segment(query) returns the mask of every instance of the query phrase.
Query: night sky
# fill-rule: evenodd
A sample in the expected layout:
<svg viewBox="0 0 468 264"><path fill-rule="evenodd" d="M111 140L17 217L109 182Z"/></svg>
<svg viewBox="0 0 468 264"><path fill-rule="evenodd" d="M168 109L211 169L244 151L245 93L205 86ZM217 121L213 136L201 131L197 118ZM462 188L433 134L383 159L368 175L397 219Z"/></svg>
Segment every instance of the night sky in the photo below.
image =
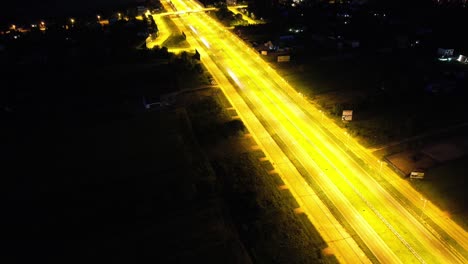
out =
<svg viewBox="0 0 468 264"><path fill-rule="evenodd" d="M114 6L117 7L129 3L135 2L135 0L67 0L63 1L57 0L24 0L20 1L2 1L0 9L0 25L2 24L14 22L28 22L32 19L40 19L50 17L74 15L80 14L93 13L105 8Z"/></svg>

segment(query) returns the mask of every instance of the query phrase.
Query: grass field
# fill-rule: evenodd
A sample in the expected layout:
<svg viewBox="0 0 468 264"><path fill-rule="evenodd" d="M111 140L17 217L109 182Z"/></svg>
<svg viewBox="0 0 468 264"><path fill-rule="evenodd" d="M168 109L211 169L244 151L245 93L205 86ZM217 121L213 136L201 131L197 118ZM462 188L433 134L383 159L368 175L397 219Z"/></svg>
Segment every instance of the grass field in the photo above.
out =
<svg viewBox="0 0 468 264"><path fill-rule="evenodd" d="M184 36L181 34L173 34L167 38L162 44L163 47L167 47L168 49L175 48L189 48L190 46L190 44L186 41Z"/></svg>
<svg viewBox="0 0 468 264"><path fill-rule="evenodd" d="M172 32L172 34L180 34L182 33L177 26L172 20L170 17L164 16L163 19L165 23L169 30L169 32Z"/></svg>
<svg viewBox="0 0 468 264"><path fill-rule="evenodd" d="M433 61L426 61L427 65L423 65L424 61L412 61L400 69L398 67L401 53L388 61L378 57L359 56L346 58L340 55L328 56L316 54L309 58L293 58L291 63L276 63L273 56L265 57L297 90L308 96L317 107L329 115L335 123L346 129L366 147L377 148L389 145L389 149L385 147L375 154L381 157L406 150L420 151L423 146L437 140L442 140L463 132L461 128L444 131L444 129L467 121L461 114L461 107L466 99L466 92L454 90L452 94L426 94L423 85L408 74L414 74L422 79L425 74L437 76L441 72L462 70L459 65L441 65ZM463 227L467 229L466 184L464 177L464 165L468 158L449 162L430 169L425 180L412 182L413 185ZM345 124L341 120L341 111L345 109L354 109L353 121ZM414 107L416 101L418 107ZM426 115L430 112L435 114Z"/></svg>
<svg viewBox="0 0 468 264"><path fill-rule="evenodd" d="M412 185L421 192L450 216L455 219L458 223L466 229L468 229L468 208L467 206L468 202L466 194L466 165L468 161L468 157L465 157L445 163L445 164L432 168L427 171L425 179L421 181L413 181Z"/></svg>
<svg viewBox="0 0 468 264"><path fill-rule="evenodd" d="M230 111L225 111L227 101L219 90L213 94L206 93L198 99L200 104L188 107L195 133L200 141L214 167L221 192L220 194L226 202L241 239L248 250L254 262L259 263L336 263L336 259L332 256L325 255L323 251L327 246L320 236L318 232L310 223L306 216L302 214L295 214L294 210L298 205L288 190L280 190L279 186L284 184L278 175L267 173L273 168L268 161L260 162L264 155L261 151L253 151L252 146L256 144L250 137L245 137L245 132L226 132L226 124L231 122L230 113L236 115ZM222 106L222 108L212 107L213 103Z"/></svg>
<svg viewBox="0 0 468 264"><path fill-rule="evenodd" d="M66 67L66 69L21 67L9 69L10 73L5 79L14 79L16 85L7 95L15 112L5 116L6 127L1 132L2 158L6 164L4 169L13 173L8 177L3 177L0 185L4 196L2 224L9 227L3 234L2 241L10 241L2 257L9 263L28 263L37 261L47 263L82 263L90 260L103 262L122 263L145 262L148 258L178 262L185 262L200 259L218 263L227 256L233 256L231 260L245 263L246 256L220 200L210 197L214 176L193 137L189 120L184 112L145 112L141 100L142 95L157 96L161 93L178 90L173 78L184 76L183 69L153 64L134 64L128 62L117 65L107 66ZM197 254L201 245L212 250ZM30 78L16 78L27 71ZM199 82L190 82L194 89ZM54 74L57 78L42 78ZM180 245L176 241L187 241Z"/></svg>
<svg viewBox="0 0 468 264"><path fill-rule="evenodd" d="M278 176L268 174L266 168L259 163L257 153L244 153L234 159L224 160L218 160L218 172L225 177L225 193L235 221L240 228L240 233L243 240L249 248L255 262L264 263L337 263L333 256L326 256L323 251L327 246L315 229L304 214L297 214L293 211L298 205L288 190L280 190L278 182Z"/></svg>
<svg viewBox="0 0 468 264"><path fill-rule="evenodd" d="M425 90L425 85L445 72L467 71L466 69L449 65L443 65L428 57L416 57L408 62L408 52L395 52L390 54L370 54L353 51L336 51L330 55L318 54L313 51L308 50L304 52L293 53L291 63L275 63L273 55L266 58L280 71L281 75L299 91L310 98L328 114L337 120L341 120L341 110L346 109L354 109L353 120L347 127L350 133L359 138L362 143L367 146L377 146L409 137L431 130L465 122L466 118L461 108L468 95L464 89L456 89L447 93L442 92L433 94ZM460 88L466 82L462 80L457 82ZM419 107L414 107L416 102ZM431 115L426 114L431 110Z"/></svg>

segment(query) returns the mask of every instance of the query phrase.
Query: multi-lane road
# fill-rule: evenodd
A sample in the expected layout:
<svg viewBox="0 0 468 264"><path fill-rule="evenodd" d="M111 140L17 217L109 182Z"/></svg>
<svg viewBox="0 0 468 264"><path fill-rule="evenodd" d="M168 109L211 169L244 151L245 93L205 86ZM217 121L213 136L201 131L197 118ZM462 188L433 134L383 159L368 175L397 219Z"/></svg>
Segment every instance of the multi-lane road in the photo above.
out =
<svg viewBox="0 0 468 264"><path fill-rule="evenodd" d="M327 243L327 253L334 254L342 263L467 263L468 234L442 211L425 198L341 129L321 113L260 58L259 54L203 12L181 14L173 19L180 30L185 32L189 44L200 52L202 61L213 76L255 139L272 163L304 211ZM166 9L173 12L202 10L201 6L193 0L172 0L171 4L162 2Z"/></svg>

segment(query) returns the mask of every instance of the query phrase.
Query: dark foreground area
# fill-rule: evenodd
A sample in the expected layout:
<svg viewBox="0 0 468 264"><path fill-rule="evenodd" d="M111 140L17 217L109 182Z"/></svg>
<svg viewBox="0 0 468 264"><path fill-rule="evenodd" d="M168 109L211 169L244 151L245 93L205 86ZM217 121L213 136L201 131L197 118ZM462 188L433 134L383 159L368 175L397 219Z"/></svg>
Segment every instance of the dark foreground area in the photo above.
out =
<svg viewBox="0 0 468 264"><path fill-rule="evenodd" d="M152 198L160 187L158 181L161 153L160 130L161 122L158 112L144 112L142 98L157 98L160 93L179 89L175 75L167 73L173 71L176 63L161 66L156 63L151 64L76 65L51 66L43 65L13 66L3 71L2 79L11 86L2 89L3 107L1 112L2 126L1 136L3 175L0 183L2 198L2 244L6 246L2 251L5 263L82 263L90 260L117 263L135 263L138 258L157 257L159 240L146 229L155 227L161 212ZM188 79L193 75L180 70L178 74Z"/></svg>
<svg viewBox="0 0 468 264"><path fill-rule="evenodd" d="M336 263L335 257L324 253L327 246L305 215L293 213L297 205L288 190L279 189L283 184L278 174L270 175L271 163L258 161L264 157L262 151L252 151L253 142L239 120L233 119L226 100L218 89L208 88L192 93L186 89L206 87L206 76L185 59L176 58L149 63L127 63L95 66L83 65L56 67L17 66L4 70L2 78L12 86L2 91L4 100L1 118L5 125L1 132L2 159L4 164L1 182L2 231L2 260L6 263L95 263L143 263L149 260L164 263L249 263L253 262L268 263ZM144 108L143 99L154 102L162 94L184 90L170 108ZM188 87L183 80L191 80Z"/></svg>

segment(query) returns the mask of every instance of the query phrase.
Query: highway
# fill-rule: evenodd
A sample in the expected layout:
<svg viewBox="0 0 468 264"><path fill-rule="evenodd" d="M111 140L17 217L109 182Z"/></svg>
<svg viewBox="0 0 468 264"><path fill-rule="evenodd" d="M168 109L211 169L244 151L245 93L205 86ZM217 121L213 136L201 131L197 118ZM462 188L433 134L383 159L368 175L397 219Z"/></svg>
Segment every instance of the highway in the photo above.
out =
<svg viewBox="0 0 468 264"><path fill-rule="evenodd" d="M186 33L188 42L200 52L204 64L213 76L255 139L272 163L306 214L328 244L329 250L341 263L366 263L370 262L391 263L467 263L467 233L438 208L429 202L422 208L423 197L408 184L330 120L323 116L308 100L298 93L248 46L221 25L202 12L178 16L174 21L179 28ZM190 11L203 9L194 1L173 0L171 6L163 2L167 11L173 8Z"/></svg>
<svg viewBox="0 0 468 264"><path fill-rule="evenodd" d="M152 15L155 22L158 26L158 36L153 40L150 35L146 40L146 47L150 49L156 46L161 46L172 34L180 32L171 32L163 18L165 17L172 16L183 15L198 12L214 11L218 9L214 7L209 7L207 8L203 8L188 10L175 11L153 14L147 11L146 15ZM242 13L237 9L248 7L244 5L240 5L238 6L230 6L229 10L236 14L241 14L245 20L247 20L249 24L259 24L262 22L255 21ZM184 48L180 49L176 49L172 48L168 50L171 52L178 53L181 51L185 51L188 50ZM166 3L168 8L172 8L173 7ZM141 15L139 18L142 19ZM170 10L172 9L165 9Z"/></svg>

